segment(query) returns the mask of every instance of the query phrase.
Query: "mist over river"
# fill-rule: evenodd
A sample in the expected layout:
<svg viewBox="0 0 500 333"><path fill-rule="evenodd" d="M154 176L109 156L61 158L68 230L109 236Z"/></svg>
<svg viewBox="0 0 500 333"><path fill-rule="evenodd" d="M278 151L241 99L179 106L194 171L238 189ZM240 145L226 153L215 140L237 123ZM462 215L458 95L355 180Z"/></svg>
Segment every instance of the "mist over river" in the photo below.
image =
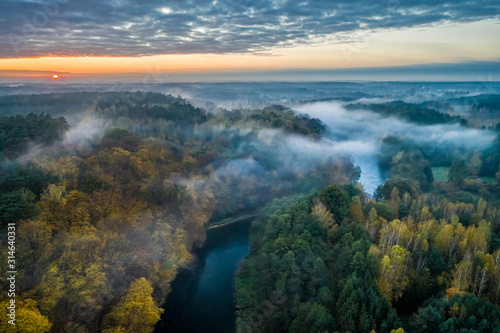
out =
<svg viewBox="0 0 500 333"><path fill-rule="evenodd" d="M235 331L236 312L234 301L233 278L239 261L249 253L249 228L251 221L243 221L235 224L208 230L206 244L197 253L197 261L192 269L181 271L172 284L172 291L167 298L164 307L165 311L161 321L156 326L155 333L200 333L231 333ZM376 159L363 155L353 155L354 163L360 166L362 172L360 180L363 184L366 192L371 194L383 181Z"/></svg>
<svg viewBox="0 0 500 333"><path fill-rule="evenodd" d="M340 101L322 101L293 103L287 104L291 109L321 120L328 128L321 140L317 141L294 137L290 137L290 145L299 156L351 156L354 165L359 167L362 173L359 181L363 184L366 194L373 195L377 187L385 181L378 164L382 138L393 135L413 140L418 140L436 146L477 143L483 134L475 130L462 128L457 124L434 125L432 126L412 124L399 119L383 117L367 110L349 110L345 108L345 103ZM192 269L181 271L172 284L172 291L166 300L165 311L161 322L157 324L155 332L192 333L198 332L213 333L235 332L235 306L233 298L233 277L239 262L249 251L249 230L250 221L208 230L207 241L203 248L198 251L197 256L198 260ZM213 101L221 105L225 105L220 101ZM310 161L304 157L302 161Z"/></svg>
<svg viewBox="0 0 500 333"><path fill-rule="evenodd" d="M174 333L229 333L235 331L236 312L234 301L233 278L239 262L249 251L249 231L250 221L208 230L206 244L197 253L197 261L191 269L181 271L172 284L172 291L167 298L164 306L165 312L161 321L156 326L155 333L169 332ZM329 113L331 105L320 104L319 108L315 107L298 108L300 112L308 113L313 117L318 117L330 127L330 131L323 145L341 148L331 150L332 154L347 153L351 155L355 165L359 166L362 172L359 180L368 194L372 195L378 185L382 184L384 180L377 163L377 148L373 143L373 136L363 142L358 136L359 132L350 132L355 134L348 137L342 135L342 131L351 131L356 122L355 118L349 122L350 126L338 122L335 114ZM336 103L332 106L338 107ZM326 110L327 114L322 112Z"/></svg>

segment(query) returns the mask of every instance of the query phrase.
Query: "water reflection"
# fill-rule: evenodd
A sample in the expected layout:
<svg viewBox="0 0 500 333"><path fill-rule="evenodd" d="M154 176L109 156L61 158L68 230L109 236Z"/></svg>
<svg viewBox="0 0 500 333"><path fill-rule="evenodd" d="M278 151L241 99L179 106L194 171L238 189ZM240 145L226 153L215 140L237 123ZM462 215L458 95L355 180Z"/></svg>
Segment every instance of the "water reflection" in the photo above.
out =
<svg viewBox="0 0 500 333"><path fill-rule="evenodd" d="M199 263L193 271L183 271L177 276L172 285L172 291L167 298L165 306L165 312L160 323L156 326L155 333L165 332L180 333L229 333L235 331L235 306L233 296L233 277L239 261L248 254L249 248L248 230L250 221L208 231L207 241L203 249L198 253Z"/></svg>

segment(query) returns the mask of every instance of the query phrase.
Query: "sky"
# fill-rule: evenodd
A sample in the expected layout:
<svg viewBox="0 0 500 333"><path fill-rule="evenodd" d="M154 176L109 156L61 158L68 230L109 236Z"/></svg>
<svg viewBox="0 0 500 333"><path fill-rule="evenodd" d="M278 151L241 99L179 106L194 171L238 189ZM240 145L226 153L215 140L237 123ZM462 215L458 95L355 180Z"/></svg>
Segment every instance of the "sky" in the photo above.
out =
<svg viewBox="0 0 500 333"><path fill-rule="evenodd" d="M500 0L443 1L427 0L327 0L209 0L142 0L1 0L0 8L0 78L25 79L49 79L55 72L64 80L97 79L116 79L177 81L236 80L302 80L363 80L385 80L412 79L480 81L484 78L500 81Z"/></svg>

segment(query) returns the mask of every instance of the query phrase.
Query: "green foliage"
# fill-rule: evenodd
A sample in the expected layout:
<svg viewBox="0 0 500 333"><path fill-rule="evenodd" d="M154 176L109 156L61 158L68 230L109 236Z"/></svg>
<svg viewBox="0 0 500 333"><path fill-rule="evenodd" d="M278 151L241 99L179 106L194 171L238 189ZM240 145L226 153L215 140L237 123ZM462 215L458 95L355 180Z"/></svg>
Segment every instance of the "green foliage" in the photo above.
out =
<svg viewBox="0 0 500 333"><path fill-rule="evenodd" d="M350 197L347 191L343 188L337 185L331 185L323 190L319 196L319 197L325 205L332 213L336 221L342 221L347 215L349 211Z"/></svg>
<svg viewBox="0 0 500 333"><path fill-rule="evenodd" d="M127 130L120 128L114 128L106 131L104 135L101 140L101 144L105 147L110 148L115 147L119 147L129 151L133 151L133 152L137 151L140 144L140 138L134 135Z"/></svg>
<svg viewBox="0 0 500 333"><path fill-rule="evenodd" d="M391 192L396 187L401 197L406 193L410 194L413 199L417 196L417 191L408 180L400 177L393 177L395 178L390 178L383 184L377 187L374 196L377 200L386 200L390 199Z"/></svg>
<svg viewBox="0 0 500 333"><path fill-rule="evenodd" d="M411 319L412 326L419 332L441 333L442 332L466 331L483 332L499 332L500 325L499 312L498 307L471 294L460 295L455 293L451 298L443 297L439 297L432 298L425 303Z"/></svg>
<svg viewBox="0 0 500 333"><path fill-rule="evenodd" d="M366 254L371 244L363 228L358 223L345 223L331 232L324 223L317 223L314 218L323 219L331 219L319 208L321 200L343 197L349 198L348 192L337 186L330 186L316 198L290 197L274 201L263 208L261 217L253 225L253 233L251 254L240 267L235 279L236 302L239 309L237 325L239 332L251 328L260 331L285 332L320 332L336 330L356 332L364 332L374 329L381 332L387 332L398 327L399 323L396 315L385 298L376 289L377 259L372 255ZM273 299L273 295L279 295L278 301L272 304L273 312L266 310L268 300ZM258 324L251 318L262 317Z"/></svg>
<svg viewBox="0 0 500 333"><path fill-rule="evenodd" d="M465 120L458 116L450 116L450 115L422 105L403 102L404 101L394 101L385 103L368 105L360 104L353 104L347 105L346 109L367 109L385 116L389 117L391 116L396 117L418 124L424 125L441 124L453 122L458 122L465 124Z"/></svg>
<svg viewBox="0 0 500 333"><path fill-rule="evenodd" d="M394 220L395 216L394 212L388 204L381 202L370 202L365 206L364 211L366 216L368 213L373 207L376 211L378 216L382 217L386 220L389 221Z"/></svg>
<svg viewBox="0 0 500 333"><path fill-rule="evenodd" d="M326 130L326 126L318 119L312 119L306 115L300 115L286 107L279 105L273 105L264 108L261 110L249 110L243 109L221 112L220 115L216 116L218 120L222 118L226 121L229 120L234 123L244 123L248 125L252 123L261 127L273 128L278 129L282 129L286 132L298 134L315 138L319 138Z"/></svg>
<svg viewBox="0 0 500 333"><path fill-rule="evenodd" d="M325 262L328 258L325 242L327 231L311 214L309 200L301 195L273 201L264 208L259 219L251 226L255 231L252 241L252 255L238 273L235 280L237 306L240 308L238 325L240 329L252 324L251 317L262 316L266 317L261 329L277 332L286 331L290 328L297 332L302 332L306 329L303 322L294 319L299 316L318 329L330 327L332 323L332 316L322 304L306 304L312 296L327 302L330 298L327 292L329 285L329 274ZM273 312L266 311L267 302L273 299L272 295L279 295L278 299L272 304Z"/></svg>
<svg viewBox="0 0 500 333"><path fill-rule="evenodd" d="M182 123L198 124L207 121L208 117L206 111L194 107L181 98L158 93L154 93L107 92L98 95L98 99L95 112L107 118L124 117L134 120L155 119L162 119Z"/></svg>
<svg viewBox="0 0 500 333"><path fill-rule="evenodd" d="M359 277L354 273L347 281L337 301L336 307L339 318L339 327L341 332L368 332L372 330L379 332L387 332L400 326L400 323L394 310L390 308L389 304L386 299L377 293L366 279Z"/></svg>
<svg viewBox="0 0 500 333"><path fill-rule="evenodd" d="M15 164L6 166L0 169L0 193L5 193L20 190L30 190L38 199L41 194L48 184L57 182L58 178L53 173L45 171L45 170L34 163L29 162L25 164Z"/></svg>
<svg viewBox="0 0 500 333"><path fill-rule="evenodd" d="M9 223L14 223L19 221L23 219L28 219L35 216L38 211L34 202L35 198L34 194L27 190L18 190L11 192L5 193L0 196L0 216L1 226L4 227Z"/></svg>
<svg viewBox="0 0 500 333"><path fill-rule="evenodd" d="M295 333L326 332L331 330L334 326L334 319L330 313L328 309L321 305L316 303L307 303L300 306L296 317L292 322L288 331L290 333Z"/></svg>
<svg viewBox="0 0 500 333"><path fill-rule="evenodd" d="M483 162L479 175L484 176L495 177L495 173L500 172L499 165L500 167L500 133L493 141L491 147L484 152L483 157L484 155Z"/></svg>
<svg viewBox="0 0 500 333"><path fill-rule="evenodd" d="M453 183L458 186L462 186L465 178L466 178L467 174L467 170L465 162L463 160L459 162L454 162L451 166L449 170L448 177L448 181Z"/></svg>
<svg viewBox="0 0 500 333"><path fill-rule="evenodd" d="M63 134L69 127L66 121L63 117L55 118L48 114L43 114L38 115L30 112L26 117L20 115L12 116L0 117L0 151L6 158L11 159L15 158L26 152L30 144L43 145L49 145L61 138Z"/></svg>

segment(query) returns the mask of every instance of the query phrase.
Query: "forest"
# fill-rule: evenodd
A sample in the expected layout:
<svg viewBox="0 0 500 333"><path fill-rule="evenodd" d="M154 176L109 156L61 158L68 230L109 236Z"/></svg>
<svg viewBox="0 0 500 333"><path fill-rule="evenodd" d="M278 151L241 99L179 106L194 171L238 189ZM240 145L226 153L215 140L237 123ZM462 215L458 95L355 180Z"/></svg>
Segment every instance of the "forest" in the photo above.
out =
<svg viewBox="0 0 500 333"><path fill-rule="evenodd" d="M4 116L1 123L2 138L0 180L0 214L3 244L7 249L6 232L8 223L16 223L17 299L17 326L8 325L5 310L9 301L3 292L1 330L31 332L151 332L163 311L160 306L169 292L170 284L179 269L191 262L193 249L204 244L206 223L228 216L242 209L255 209L271 199L297 192L307 192L325 182L344 181L357 172L348 158L318 158L310 176L300 164L290 168L283 164L303 157L290 150L285 136L291 134L317 141L324 129L323 123L278 106L257 110L243 110L232 113L209 114L179 98L160 94L104 93L86 96L95 106L77 123L103 122L102 133L98 138L81 139L72 131L58 106L51 115L46 113ZM70 94L56 101L62 105L76 97ZM7 258L2 256L2 272L7 272ZM43 95L34 95L33 99L54 101ZM279 154L286 154L289 161L275 159Z"/></svg>
<svg viewBox="0 0 500 333"><path fill-rule="evenodd" d="M131 333L152 332L163 311L162 305L179 270L190 266L196 249L203 246L209 225L247 210L258 214L250 227L251 252L240 264L234 280L238 332L500 332L500 136L493 131L495 138L483 152L465 147L430 147L430 143L390 134L381 139L377 162L386 179L371 196L359 181L360 171L347 151L328 151L334 132L323 120L295 111L293 106L270 104L263 107L207 110L179 96L150 92L72 92L31 95L0 96L0 229L2 249L7 249L7 226L16 225L16 327L8 324L8 260L5 250L0 259L2 285L0 327L3 332L80 332ZM346 106L347 110L368 109L382 117L392 117L418 124L452 124L461 128L481 128L485 123L442 113L429 105L392 102L383 104ZM489 105L481 98L482 110Z"/></svg>
<svg viewBox="0 0 500 333"><path fill-rule="evenodd" d="M387 136L382 139L378 164L388 178L376 190L373 197L367 196L353 177L350 182L330 185L312 193L277 199L266 205L252 225L250 254L241 262L235 278L235 294L237 306L237 332L500 332L499 308L500 302L500 180L499 163L500 136L498 132L491 145L483 152L462 147L432 147L427 143L399 136ZM440 124L454 122L470 127L468 121L458 116L444 115L426 105L392 102L373 105L349 104L346 109L362 109L420 124ZM441 166L446 166L446 176L436 175ZM476 107L471 107L471 113L475 113Z"/></svg>

